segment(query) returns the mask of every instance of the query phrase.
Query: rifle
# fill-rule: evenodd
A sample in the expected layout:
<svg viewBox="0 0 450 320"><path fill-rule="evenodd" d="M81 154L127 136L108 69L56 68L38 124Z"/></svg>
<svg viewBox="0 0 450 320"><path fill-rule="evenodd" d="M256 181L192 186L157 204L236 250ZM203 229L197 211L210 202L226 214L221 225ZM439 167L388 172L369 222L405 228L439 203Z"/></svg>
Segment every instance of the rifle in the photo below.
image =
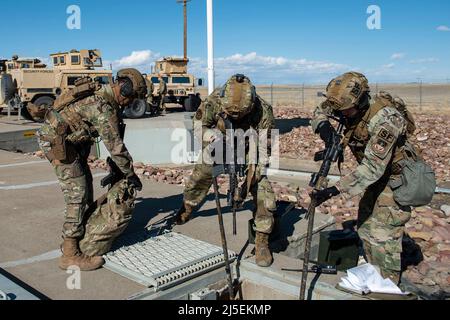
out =
<svg viewBox="0 0 450 320"><path fill-rule="evenodd" d="M313 174L309 185L316 191L324 190L328 187L329 179L327 178L332 164L337 162L341 163L343 156L344 148L342 144L344 125L343 121L340 119L335 119L339 121L339 126L337 131L331 138L326 150L316 153L314 161L322 161L322 164L318 173ZM308 211L305 217L308 221L307 235L305 244L304 259L300 293L300 300L305 300L306 286L307 278L309 270L310 252L312 240L314 224L314 218L317 202L313 195L311 198L311 202L309 206Z"/></svg>
<svg viewBox="0 0 450 320"><path fill-rule="evenodd" d="M109 168L109 175L105 177L101 180L101 187L104 188L108 186L109 186L109 190L110 189L117 183L125 178L124 174L123 173L112 159L111 157L108 157L106 162ZM123 140L125 135L126 125L123 121L123 119L120 119L119 126L119 133L122 140Z"/></svg>
<svg viewBox="0 0 450 320"><path fill-rule="evenodd" d="M107 164L109 168L109 174L101 180L101 187L104 188L108 186L109 186L110 189L116 184L120 181L124 179L125 177L124 175L117 165L112 159L113 158L109 157L107 159Z"/></svg>
<svg viewBox="0 0 450 320"><path fill-rule="evenodd" d="M230 131L226 132L232 132L231 140L230 142L227 135L227 140L225 143L225 150L232 150L233 154L233 158L229 164L224 158L223 164L213 166L213 178L215 179L222 174L229 175L229 190L227 196L227 203L233 213L233 235L237 235L237 225L236 218L237 210L242 206L242 195L239 186L239 182L238 177L245 177L245 161L238 158L236 144L234 140L234 127L232 122L223 114L219 114L225 124L225 129ZM238 143L245 143L245 141L238 141Z"/></svg>

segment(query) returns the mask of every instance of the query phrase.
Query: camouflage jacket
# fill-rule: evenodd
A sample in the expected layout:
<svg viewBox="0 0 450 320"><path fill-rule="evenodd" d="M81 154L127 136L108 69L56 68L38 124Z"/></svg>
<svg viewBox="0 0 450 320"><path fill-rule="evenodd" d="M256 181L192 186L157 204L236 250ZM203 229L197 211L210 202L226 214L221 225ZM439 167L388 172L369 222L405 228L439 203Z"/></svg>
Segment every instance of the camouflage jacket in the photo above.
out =
<svg viewBox="0 0 450 320"><path fill-rule="evenodd" d="M166 95L168 91L166 82L164 80L160 80L159 82L159 86L158 93L160 95Z"/></svg>
<svg viewBox="0 0 450 320"><path fill-rule="evenodd" d="M146 78L145 80L147 88L147 93L146 98L148 98L152 96L154 91L154 85L152 81Z"/></svg>
<svg viewBox="0 0 450 320"><path fill-rule="evenodd" d="M386 174L393 174L392 164L394 160L401 157L405 148L408 146L406 135L407 129L407 122L403 115L392 105L388 104L377 97L371 100L369 109L352 125L346 125L344 145L349 147L359 163L358 167L351 173L341 179L337 184L338 189L348 198L356 196L366 191L368 187L380 180ZM328 117L332 115L332 110L324 103L315 110L312 122L314 132L322 121L329 121Z"/></svg>
<svg viewBox="0 0 450 320"><path fill-rule="evenodd" d="M258 94L257 96L254 107L251 113L239 120L234 122L236 129L240 129L247 130L251 128L255 130L270 130L275 128L274 118L272 106L262 99ZM201 104L195 116L195 120L202 121L202 126L206 129L219 128L221 127L219 121L220 117L218 115L224 111L221 104L221 101L219 95L221 90L216 90Z"/></svg>
<svg viewBox="0 0 450 320"><path fill-rule="evenodd" d="M251 129L256 131L261 134L267 134L268 142L268 153L270 156L271 130L275 128L274 116L272 106L265 101L258 95L257 95L253 111L238 121L233 121L235 129L241 129L245 131ZM201 104L194 118L194 121L201 121L203 130L204 144L207 139L209 129L218 129L224 132L225 130L223 122L219 116L219 114L224 112L221 103L220 94L220 90L216 90ZM259 168L260 170L268 164L259 162Z"/></svg>
<svg viewBox="0 0 450 320"><path fill-rule="evenodd" d="M133 166L133 161L121 137L119 115L121 109L115 99L111 85L103 85L95 94L70 104L59 112L53 111L53 116L48 119L56 119L55 121L47 120L49 124L54 127L58 124L53 122L63 121L68 124L67 132L65 132L66 140L76 145L78 143L93 143L95 138L100 137L111 156L114 161L125 175L129 176L134 173Z"/></svg>

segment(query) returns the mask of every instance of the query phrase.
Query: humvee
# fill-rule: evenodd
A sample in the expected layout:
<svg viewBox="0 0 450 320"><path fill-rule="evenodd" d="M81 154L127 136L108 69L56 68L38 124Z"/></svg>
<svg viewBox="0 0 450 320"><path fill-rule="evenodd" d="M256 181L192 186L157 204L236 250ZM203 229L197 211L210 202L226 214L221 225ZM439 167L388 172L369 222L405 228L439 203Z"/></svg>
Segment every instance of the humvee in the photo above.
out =
<svg viewBox="0 0 450 320"><path fill-rule="evenodd" d="M201 103L200 95L196 90L197 86L203 86L203 79L197 79L191 74L189 74L187 68L189 61L188 59L172 57L166 57L157 61L151 73L146 76L154 85L154 96L156 96L159 88L159 78L160 74L167 85L168 93L163 103L170 104L175 104L181 106L185 111L192 112L197 110ZM134 116L140 117L138 113L146 114L139 110L135 110ZM159 101L155 101L155 105L160 103ZM131 109L127 111L130 113Z"/></svg>
<svg viewBox="0 0 450 320"><path fill-rule="evenodd" d="M53 105L54 101L65 89L74 87L74 84L77 79L88 76L103 84L112 83L112 71L108 70L101 70L95 69L103 67L101 53L98 49L92 50L73 50L69 52L61 52L49 55L53 64L53 68L49 69L37 59L18 59L18 57L3 63L5 70L0 77L1 90L0 95L0 105L2 101L2 97L12 110L20 110L23 116L28 119L36 121L42 121L42 117L34 117L30 114L42 114L49 107Z"/></svg>

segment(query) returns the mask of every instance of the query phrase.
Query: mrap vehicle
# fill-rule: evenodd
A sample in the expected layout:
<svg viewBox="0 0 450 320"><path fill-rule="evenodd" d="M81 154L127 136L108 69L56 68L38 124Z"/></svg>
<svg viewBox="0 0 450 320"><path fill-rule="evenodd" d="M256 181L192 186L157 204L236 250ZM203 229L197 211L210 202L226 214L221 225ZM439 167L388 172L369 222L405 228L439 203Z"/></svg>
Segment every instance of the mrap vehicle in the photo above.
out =
<svg viewBox="0 0 450 320"><path fill-rule="evenodd" d="M69 52L61 52L49 55L53 64L53 68L48 68L37 59L20 59L16 56L11 60L1 62L3 71L0 75L0 104L6 104L13 110L21 110L22 115L26 118L36 121L42 121L42 115L48 107L52 106L55 100L65 89L74 87L75 81L80 78L87 76L103 84L112 83L113 79L111 70L99 70L103 65L100 51L96 49L92 50L73 50ZM31 114L40 116L31 116Z"/></svg>

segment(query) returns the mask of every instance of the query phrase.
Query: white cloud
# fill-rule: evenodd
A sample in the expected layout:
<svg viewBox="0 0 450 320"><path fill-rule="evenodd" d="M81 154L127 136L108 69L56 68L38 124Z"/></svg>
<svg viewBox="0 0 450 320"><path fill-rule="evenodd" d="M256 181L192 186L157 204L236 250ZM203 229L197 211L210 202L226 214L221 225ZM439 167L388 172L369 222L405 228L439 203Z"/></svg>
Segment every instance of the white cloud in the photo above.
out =
<svg viewBox="0 0 450 320"><path fill-rule="evenodd" d="M128 67L136 68L144 72L149 72L150 66L154 61L160 57L160 54L154 52L150 50L144 50L140 51L134 51L129 55L121 58L112 62L114 69L123 68L130 68Z"/></svg>
<svg viewBox="0 0 450 320"><path fill-rule="evenodd" d="M270 82L287 84L291 83L312 82L327 82L331 78L352 68L345 65L331 62L315 61L304 59L292 59L280 56L276 57L259 55L255 52L251 52L246 54L239 53L225 57L220 57L215 60L216 74L217 82L221 83L225 82L227 78L236 73L243 73L249 76L253 82L258 84ZM206 77L206 61L199 59L191 59L190 69L194 74L198 74L202 77Z"/></svg>
<svg viewBox="0 0 450 320"><path fill-rule="evenodd" d="M431 57L429 58L424 58L420 59L410 60L409 63L414 64L432 63L436 63L439 62L439 59Z"/></svg>
<svg viewBox="0 0 450 320"><path fill-rule="evenodd" d="M391 60L398 60L402 59L407 55L404 53L394 53L393 55L392 53Z"/></svg>
<svg viewBox="0 0 450 320"><path fill-rule="evenodd" d="M437 31L448 32L450 32L450 27L446 26L447 25L442 25L438 27L437 26Z"/></svg>
<svg viewBox="0 0 450 320"><path fill-rule="evenodd" d="M392 69L396 66L395 65L394 63L392 63L384 65L380 68L383 69Z"/></svg>

